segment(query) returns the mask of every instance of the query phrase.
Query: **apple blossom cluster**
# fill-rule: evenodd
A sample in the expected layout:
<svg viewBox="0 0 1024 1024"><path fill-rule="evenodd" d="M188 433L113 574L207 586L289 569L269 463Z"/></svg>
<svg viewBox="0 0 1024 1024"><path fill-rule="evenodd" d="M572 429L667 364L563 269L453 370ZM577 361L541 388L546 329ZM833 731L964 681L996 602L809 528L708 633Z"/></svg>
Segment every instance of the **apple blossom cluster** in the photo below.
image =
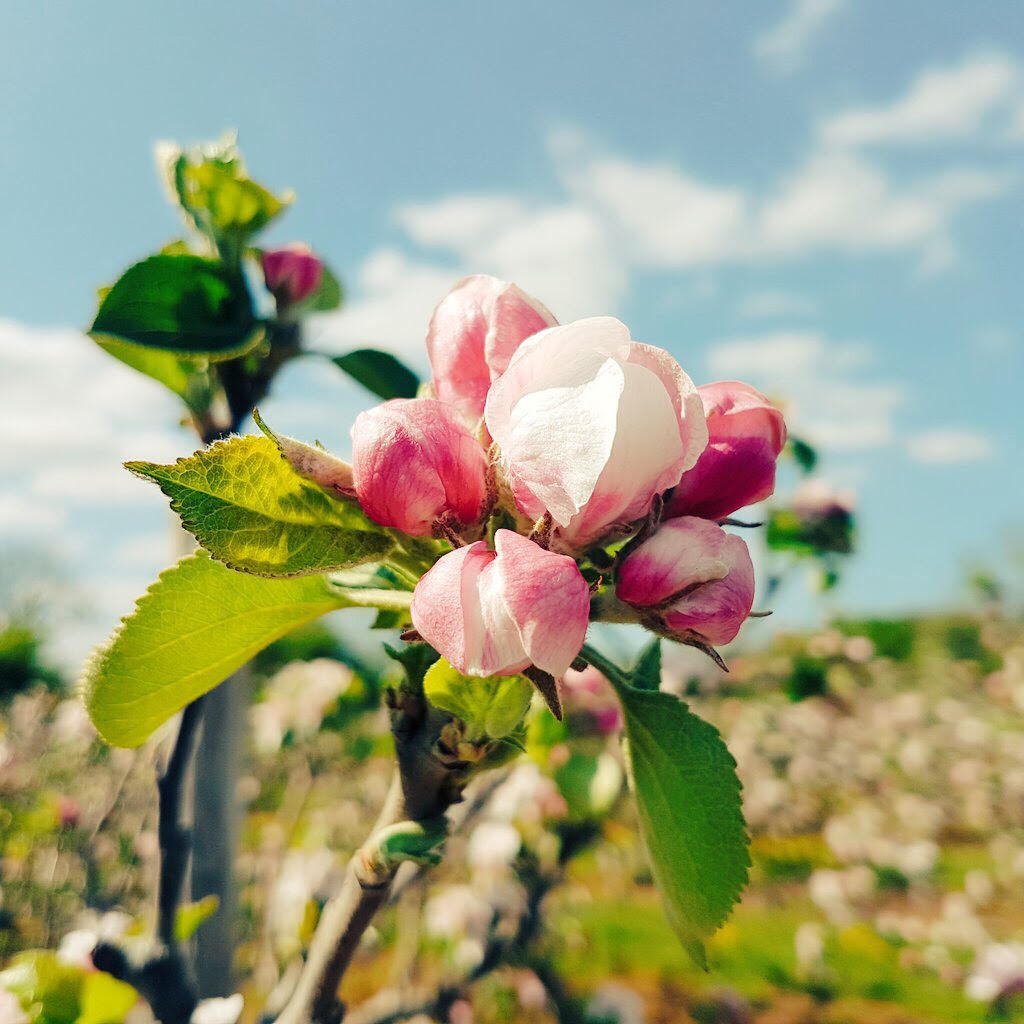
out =
<svg viewBox="0 0 1024 1024"><path fill-rule="evenodd" d="M369 518L413 537L444 537L454 545L418 580L410 611L415 631L462 673L476 676L527 674L533 679L560 680L579 655L591 616L637 622L664 636L713 652L713 646L731 641L752 609L755 579L746 543L720 526L732 512L770 496L787 431L781 414L764 396L746 384L726 380L697 388L668 351L632 340L626 326L612 317L596 317L560 325L545 307L513 285L481 274L460 280L435 309L425 338L432 371L431 397L390 400L358 416L353 427L353 490Z"/></svg>

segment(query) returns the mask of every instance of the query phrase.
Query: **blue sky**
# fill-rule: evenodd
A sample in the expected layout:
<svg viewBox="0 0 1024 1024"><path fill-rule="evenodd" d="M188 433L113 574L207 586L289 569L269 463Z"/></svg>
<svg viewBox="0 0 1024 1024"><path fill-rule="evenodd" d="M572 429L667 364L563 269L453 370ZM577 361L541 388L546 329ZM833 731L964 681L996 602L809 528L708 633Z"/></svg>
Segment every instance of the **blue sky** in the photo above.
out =
<svg viewBox="0 0 1024 1024"><path fill-rule="evenodd" d="M46 550L90 594L72 646L89 642L167 560L167 520L160 497L116 468L120 458L171 458L189 447L169 398L104 361L74 330L90 320L97 285L181 230L156 183L151 148L157 139L201 140L235 126L254 175L299 197L269 237L307 240L326 255L349 286L349 307L313 328L320 346L387 345L417 363L429 309L458 275L481 270L517 280L564 320L603 312L619 315L637 338L670 348L697 382L736 375L792 402L792 426L821 442L824 476L858 494L862 546L835 601L854 611L918 609L960 600L964 566L973 558L1001 560L1023 517L1019 446L1024 338L1021 225L1024 220L1024 8L1016 1L975 4L785 0L752 4L639 3L399 4L220 2L145 5L107 1L10 5L0 45L0 184L6 254L0 275L1 533L9 550ZM321 363L291 368L265 411L274 427L346 450L348 422L365 397ZM779 610L782 624L809 614L800 582Z"/></svg>

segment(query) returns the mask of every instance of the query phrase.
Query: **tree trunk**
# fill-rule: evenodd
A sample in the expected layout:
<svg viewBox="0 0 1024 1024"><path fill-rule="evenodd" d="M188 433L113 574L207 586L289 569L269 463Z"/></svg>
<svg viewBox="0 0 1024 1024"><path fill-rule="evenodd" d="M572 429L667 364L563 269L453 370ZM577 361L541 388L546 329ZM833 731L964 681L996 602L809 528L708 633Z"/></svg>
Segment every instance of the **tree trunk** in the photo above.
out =
<svg viewBox="0 0 1024 1024"><path fill-rule="evenodd" d="M212 894L219 899L218 911L197 930L195 942L195 972L201 998L231 995L235 991L233 955L236 943L237 895L234 874L234 863L240 815L236 797L237 782L251 688L251 671L246 665L207 695L204 711L203 732L195 761L194 784L194 816L191 889L193 901Z"/></svg>

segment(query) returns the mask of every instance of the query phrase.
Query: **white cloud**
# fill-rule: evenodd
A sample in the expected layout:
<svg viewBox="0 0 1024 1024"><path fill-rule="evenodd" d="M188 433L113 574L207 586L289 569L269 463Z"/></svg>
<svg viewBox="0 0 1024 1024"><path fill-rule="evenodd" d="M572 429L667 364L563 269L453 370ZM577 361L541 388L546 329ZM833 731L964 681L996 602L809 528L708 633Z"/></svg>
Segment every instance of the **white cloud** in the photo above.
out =
<svg viewBox="0 0 1024 1024"><path fill-rule="evenodd" d="M722 340L711 347L707 362L712 378L743 378L786 403L787 419L795 431L835 452L873 449L889 444L895 435L893 415L905 399L905 388L899 383L873 379L869 374L874 361L872 351L862 344L831 342L815 331L779 331Z"/></svg>
<svg viewBox="0 0 1024 1024"><path fill-rule="evenodd" d="M907 448L910 457L916 461L928 464L944 465L978 461L990 458L994 452L993 442L988 436L970 429L952 428L940 428L919 433L908 439Z"/></svg>
<svg viewBox="0 0 1024 1024"><path fill-rule="evenodd" d="M817 303L809 297L788 291L767 289L750 293L741 299L737 309L738 316L748 319L765 319L783 317L806 317L814 315L817 311Z"/></svg>
<svg viewBox="0 0 1024 1024"><path fill-rule="evenodd" d="M977 329L971 336L969 342L973 349L990 356L1000 356L1013 352L1017 345L1017 334L1009 328L991 325Z"/></svg>
<svg viewBox="0 0 1024 1024"><path fill-rule="evenodd" d="M37 498L39 507L70 502L99 505L120 504L130 494L124 483L132 480L119 464L128 457L162 457L171 453L180 454L187 435L171 426L180 414L178 401L160 386L109 357L84 335L71 329L33 328L10 321L0 321L0 377L5 383L4 403L0 406L0 435L6 440L0 451L0 464L6 472L2 492ZM140 484L130 490L147 489Z"/></svg>
<svg viewBox="0 0 1024 1024"><path fill-rule="evenodd" d="M740 188L721 187L700 182L669 164L644 164L622 158L603 158L587 162L568 176L569 187L577 199L599 210L617 241L626 247L630 259L640 265L686 267L720 262L744 247L744 234L748 219L748 198Z"/></svg>
<svg viewBox="0 0 1024 1024"><path fill-rule="evenodd" d="M846 111L825 121L821 128L822 138L830 145L855 146L873 143L919 143L967 139L977 135L996 114L1003 113L1012 99L1023 100L1024 75L1018 62L1004 53L974 54L954 66L924 70L914 79L906 93L892 103ZM1024 119L1023 104L1017 117ZM1004 126L1003 133L1013 130Z"/></svg>
<svg viewBox="0 0 1024 1024"><path fill-rule="evenodd" d="M467 273L486 272L515 281L546 303L561 320L617 311L635 272L645 270L695 270L809 258L823 253L909 253L918 275L946 270L958 260L953 223L970 206L1006 194L1016 183L1015 175L987 166L938 166L922 176L895 175L851 144L911 137L924 142L968 131L1008 97L1021 78L1016 61L1001 54L974 56L957 67L923 72L905 95L888 106L849 111L824 122L803 162L760 188L702 179L670 162L647 162L601 151L577 128L563 127L549 134L549 151L563 192L545 199L513 192L458 194L399 204L392 213L408 243L373 250L361 267L345 310L320 319L314 339L323 346L378 345L395 350L423 366L422 337L433 306L457 279ZM831 2L798 2L761 48L767 53L797 53L821 24L844 5ZM776 300L751 303L745 316L807 315L810 310ZM1024 137L1024 95L1019 96L1022 137Z"/></svg>
<svg viewBox="0 0 1024 1024"><path fill-rule="evenodd" d="M15 492L0 493L0 532L7 541L12 538L52 533L65 527L67 519L64 509L43 505Z"/></svg>
<svg viewBox="0 0 1024 1024"><path fill-rule="evenodd" d="M1013 182L1006 174L974 168L954 169L899 186L879 168L855 153L825 150L816 154L761 208L755 230L760 253L795 256L825 249L859 251L908 249L935 263L937 253L946 257L953 252L948 232L953 218L963 206L1002 194Z"/></svg>
<svg viewBox="0 0 1024 1024"><path fill-rule="evenodd" d="M792 0L790 8L781 21L756 37L753 46L755 55L774 70L785 73L795 71L803 64L809 48L815 37L819 35L827 23L846 6L846 0Z"/></svg>
<svg viewBox="0 0 1024 1024"><path fill-rule="evenodd" d="M395 212L395 217L414 241L423 246L469 250L478 246L490 235L522 220L528 213L527 204L516 197L484 195L455 196L433 203L408 203L400 205Z"/></svg>
<svg viewBox="0 0 1024 1024"><path fill-rule="evenodd" d="M413 363L422 364L425 360L423 341L427 323L434 305L462 273L458 268L449 269L415 260L398 248L382 248L373 251L364 262L356 279L356 297L345 304L342 311L317 318L308 331L308 346L339 352L352 347L373 346L396 352Z"/></svg>
<svg viewBox="0 0 1024 1024"><path fill-rule="evenodd" d="M83 581L107 580L109 593L99 600L91 589L76 616L48 605L48 610L59 619L60 654L72 664L97 642L149 582L148 570L110 579L111 546L129 541L133 529L167 528L167 504L156 488L131 477L120 464L125 458L168 459L189 452L194 443L190 434L173 426L180 415L179 403L169 392L109 357L84 335L70 328L38 328L0 319L0 378L4 385L4 400L0 407L0 541L5 545L30 545L59 564L62 590L70 594Z"/></svg>

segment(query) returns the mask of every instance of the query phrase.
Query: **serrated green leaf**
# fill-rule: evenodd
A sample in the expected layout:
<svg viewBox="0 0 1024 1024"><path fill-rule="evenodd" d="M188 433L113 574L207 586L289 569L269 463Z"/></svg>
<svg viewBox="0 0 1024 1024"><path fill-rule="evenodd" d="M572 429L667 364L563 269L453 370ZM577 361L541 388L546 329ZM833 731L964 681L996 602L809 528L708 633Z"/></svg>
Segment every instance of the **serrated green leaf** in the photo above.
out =
<svg viewBox="0 0 1024 1024"><path fill-rule="evenodd" d="M174 936L180 942L185 942L189 940L203 923L215 914L219 907L219 897L215 894L210 894L197 901L180 905L175 912L174 923Z"/></svg>
<svg viewBox="0 0 1024 1024"><path fill-rule="evenodd" d="M158 483L187 530L216 558L234 569L259 575L281 577L332 571L379 560L393 547L393 539L367 518L356 502L339 500L295 472L283 458L276 444L267 437L252 436L228 439L170 465L135 462L125 464L132 473Z"/></svg>
<svg viewBox="0 0 1024 1024"><path fill-rule="evenodd" d="M94 338L105 336L186 356L214 359L234 358L252 349L262 340L263 332L256 319L250 295L241 272L230 269L221 262L189 254L153 256L129 268L102 298L98 312L89 332Z"/></svg>
<svg viewBox="0 0 1024 1024"><path fill-rule="evenodd" d="M331 359L344 372L374 394L385 400L397 398L415 398L420 384L417 375L394 356L389 353L373 349L359 349Z"/></svg>
<svg viewBox="0 0 1024 1024"><path fill-rule="evenodd" d="M447 711L463 721L466 727L465 738L471 741L485 738L501 739L513 733L523 720L532 698L533 685L521 675L480 677L464 676L442 657L427 671L424 678L424 692L429 702L439 709Z"/></svg>
<svg viewBox="0 0 1024 1024"><path fill-rule="evenodd" d="M667 914L684 947L699 966L706 967L704 941L724 923L746 884L750 865L749 842L741 807L741 788L734 761L717 729L692 713L686 704L670 694L635 688L629 675L585 645L583 656L609 678L619 695L624 710L626 730L624 748L642 834L657 885L665 904Z"/></svg>
<svg viewBox="0 0 1024 1024"><path fill-rule="evenodd" d="M268 579L236 572L213 560L205 551L197 551L160 575L108 643L89 659L82 681L85 703L95 727L106 740L116 746L138 746L162 724L185 705L213 688L260 650L292 630L334 609L349 606L343 595L334 593L323 578Z"/></svg>

